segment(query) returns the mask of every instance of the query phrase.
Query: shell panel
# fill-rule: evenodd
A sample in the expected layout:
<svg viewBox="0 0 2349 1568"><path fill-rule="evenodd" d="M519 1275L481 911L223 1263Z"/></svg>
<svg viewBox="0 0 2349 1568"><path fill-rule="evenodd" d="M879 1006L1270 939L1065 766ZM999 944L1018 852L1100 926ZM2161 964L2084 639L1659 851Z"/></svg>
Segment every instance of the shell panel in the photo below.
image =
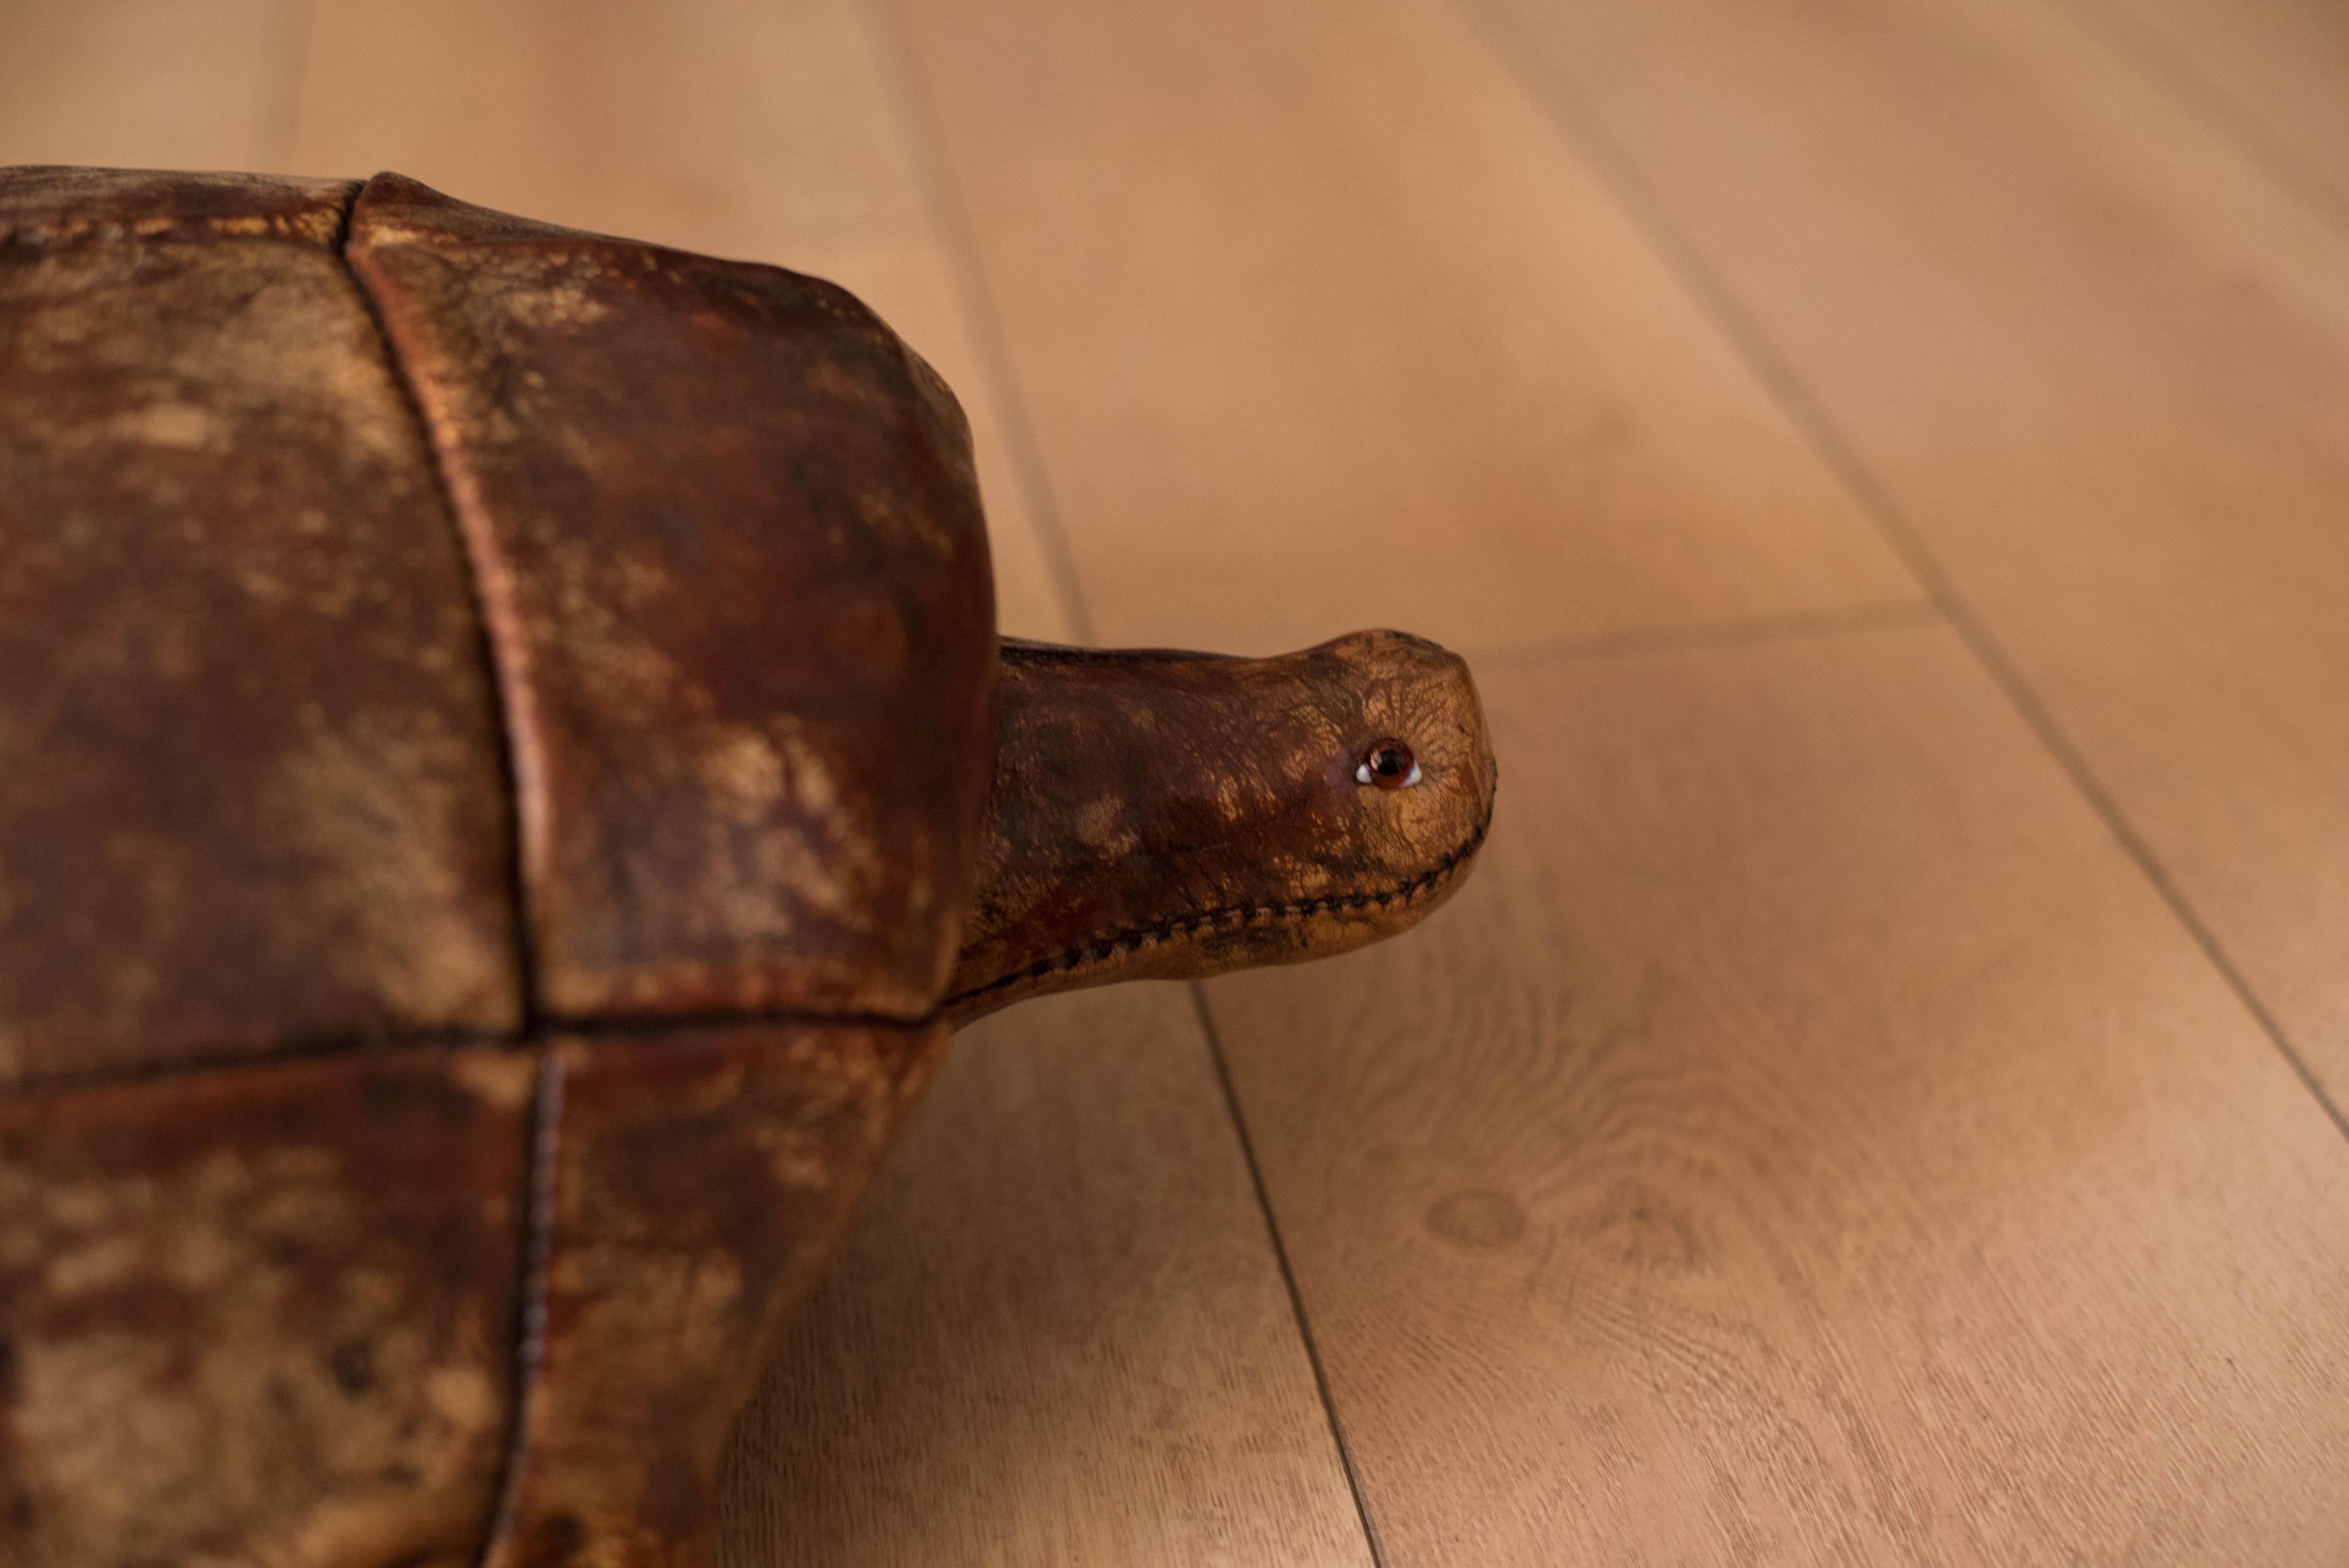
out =
<svg viewBox="0 0 2349 1568"><path fill-rule="evenodd" d="M509 817L493 707L457 534L364 301L332 248L351 186L335 182L27 170L0 173L0 1087L28 1078L263 1053L294 1043L419 1029L512 1030L520 1018Z"/></svg>
<svg viewBox="0 0 2349 1568"><path fill-rule="evenodd" d="M556 1017L781 1009L913 1018L937 1004L957 945L992 748L993 615L987 550L964 423L945 387L871 315L838 288L771 267L728 263L527 223L454 202L396 176L378 176L355 206L348 251L418 394L472 551L504 693L518 775L525 895L541 1006Z"/></svg>
<svg viewBox="0 0 2349 1568"><path fill-rule="evenodd" d="M554 1047L561 1080L549 1191L552 1206L544 1282L544 1338L527 1411L511 1517L486 1568L547 1568L573 1563L659 1568L710 1563L718 1473L727 1437L772 1357L788 1310L805 1292L842 1231L910 1102L925 1086L948 1043L946 1025L802 1025L695 1029L643 1040L567 1040Z"/></svg>
<svg viewBox="0 0 2349 1568"><path fill-rule="evenodd" d="M492 1514L510 1426L525 1162L536 1052L419 1048L240 1066L84 1089L31 1090L0 1102L0 1563L36 1568L144 1568L156 1563L295 1563L309 1568L473 1568Z"/></svg>

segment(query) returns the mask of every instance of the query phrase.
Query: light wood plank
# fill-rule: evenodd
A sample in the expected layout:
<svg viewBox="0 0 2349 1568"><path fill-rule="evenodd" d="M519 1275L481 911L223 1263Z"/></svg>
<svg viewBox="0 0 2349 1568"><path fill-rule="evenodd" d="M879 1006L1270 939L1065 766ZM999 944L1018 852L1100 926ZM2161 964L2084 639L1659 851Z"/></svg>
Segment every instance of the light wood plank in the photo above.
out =
<svg viewBox="0 0 2349 1568"><path fill-rule="evenodd" d="M1505 44L1595 117L1701 250L2038 693L2282 1028L2340 1096L2349 1089L2349 238L2055 10L1994 0L1867 0L1829 7L1786 0L1663 0L1633 12L1591 0L1520 5L1522 44Z"/></svg>
<svg viewBox="0 0 2349 1568"><path fill-rule="evenodd" d="M973 348L883 57L854 0L703 0L657 6L564 0L429 1L388 7L359 0L316 0L291 162L300 170L352 175L393 167L463 199L545 220L715 253L767 261L832 278L869 299L954 385L973 422L997 562L1000 624L1010 634L1052 639L1068 635L1030 504L1005 459L1005 434Z"/></svg>
<svg viewBox="0 0 2349 1568"><path fill-rule="evenodd" d="M729 1562L759 1568L988 1564L1337 1564L1366 1568L1370 1558L1208 1056L1183 987L1154 985L1050 999L972 1028L888 1166L856 1233L793 1335L738 1445L730 1503Z"/></svg>
<svg viewBox="0 0 2349 1568"><path fill-rule="evenodd" d="M316 0L298 119L296 161L316 171L366 174L388 166L492 207L723 255L780 260L811 240L917 241L927 234L918 192L854 0L696 0L651 7L618 0L424 0L390 7L357 0Z"/></svg>
<svg viewBox="0 0 2349 1568"><path fill-rule="evenodd" d="M1475 882L1414 938L1309 968L1213 981L1209 995L1374 1518L1396 1568L1444 1563L2330 1563L2349 1549L2349 1492L2335 1484L2349 1429L2349 1160L2334 1130L1958 639L1934 624L1489 671L1484 686L1506 774L1499 817Z"/></svg>
<svg viewBox="0 0 2349 1568"><path fill-rule="evenodd" d="M1906 574L1587 169L1561 145L1517 86L1440 6L1419 0L902 0L916 77L931 98L1098 630L1105 640L1271 649L1382 622L1484 647L1911 599Z"/></svg>
<svg viewBox="0 0 2349 1568"><path fill-rule="evenodd" d="M2150 68L2244 127L2253 139L2345 210L2349 210L2349 10L2333 0L2064 0L2104 24L2120 46L2145 59Z"/></svg>
<svg viewBox="0 0 2349 1568"><path fill-rule="evenodd" d="M248 169L280 157L300 24L298 0L10 0L0 18L0 163L57 163L129 168Z"/></svg>

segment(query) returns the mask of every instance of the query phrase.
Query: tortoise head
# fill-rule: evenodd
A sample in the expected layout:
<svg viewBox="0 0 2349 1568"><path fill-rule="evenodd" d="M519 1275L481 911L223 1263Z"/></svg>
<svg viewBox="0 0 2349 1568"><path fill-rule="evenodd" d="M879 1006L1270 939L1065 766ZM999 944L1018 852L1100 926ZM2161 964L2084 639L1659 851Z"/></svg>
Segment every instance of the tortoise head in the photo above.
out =
<svg viewBox="0 0 2349 1568"><path fill-rule="evenodd" d="M1102 651L1005 642L995 776L980 844L977 889L947 1007L958 1022L1045 992L1131 978L1193 976L1338 954L1412 926L1463 882L1490 823L1496 771L1480 706L1464 662L1432 643L1394 632L1361 632L1288 655L1257 660L1162 650Z"/></svg>

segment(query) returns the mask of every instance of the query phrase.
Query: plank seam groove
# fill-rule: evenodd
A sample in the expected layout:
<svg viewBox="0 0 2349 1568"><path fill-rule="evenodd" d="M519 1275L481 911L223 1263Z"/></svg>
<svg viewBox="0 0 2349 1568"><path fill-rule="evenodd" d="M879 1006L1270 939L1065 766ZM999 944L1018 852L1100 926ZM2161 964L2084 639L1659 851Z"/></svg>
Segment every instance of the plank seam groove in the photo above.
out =
<svg viewBox="0 0 2349 1568"><path fill-rule="evenodd" d="M1740 646L1859 633L1946 620L1941 606L1928 597L1847 608L1596 634L1539 642L1460 650L1480 665L1495 667L1524 667L1702 647Z"/></svg>
<svg viewBox="0 0 2349 1568"><path fill-rule="evenodd" d="M1284 1243L1222 1044L1201 981L1187 982L1196 1019L1206 1038L1211 1060L1266 1228L1267 1236L1291 1306L1294 1320L1374 1568L1390 1568L1352 1451L1348 1441L1301 1293Z"/></svg>
<svg viewBox="0 0 2349 1568"><path fill-rule="evenodd" d="M1752 370L1920 583L1955 632L2148 882L2344 1140L2349 1140L2349 1121L2169 874L2020 671L1982 624L1934 557L1706 254L1620 146L1556 71L1529 61L1538 46L1496 14L1489 0L1449 0L1454 11L1496 61L1521 83L1565 143L1580 153L1734 350Z"/></svg>
<svg viewBox="0 0 2349 1568"><path fill-rule="evenodd" d="M2257 170L2282 187L2292 198L2313 209L2320 221L2349 233L2349 199L2323 171L2237 108L2228 95L2163 46L2115 17L2099 15L2071 0L2044 0L2044 5L2136 75L2215 139L2230 147Z"/></svg>
<svg viewBox="0 0 2349 1568"><path fill-rule="evenodd" d="M1091 645L1095 639L1074 557L1040 454L1009 349L1009 341L987 283L973 226L948 164L945 129L929 102L904 21L892 0L861 0L860 9L872 19L909 142L921 204L947 265L950 280L974 341L979 374L994 404L1006 456L1027 500L1049 569L1056 600L1075 642Z"/></svg>

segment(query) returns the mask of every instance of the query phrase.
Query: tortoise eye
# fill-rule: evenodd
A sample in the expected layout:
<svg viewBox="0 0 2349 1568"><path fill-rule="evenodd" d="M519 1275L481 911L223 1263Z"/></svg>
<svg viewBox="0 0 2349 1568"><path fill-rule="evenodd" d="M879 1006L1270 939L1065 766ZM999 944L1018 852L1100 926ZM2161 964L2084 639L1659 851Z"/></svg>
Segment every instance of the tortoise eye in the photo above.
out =
<svg viewBox="0 0 2349 1568"><path fill-rule="evenodd" d="M1386 738L1375 741L1368 748L1355 773L1359 782L1388 789L1399 789L1413 786L1420 780L1421 770L1409 746L1398 739Z"/></svg>

